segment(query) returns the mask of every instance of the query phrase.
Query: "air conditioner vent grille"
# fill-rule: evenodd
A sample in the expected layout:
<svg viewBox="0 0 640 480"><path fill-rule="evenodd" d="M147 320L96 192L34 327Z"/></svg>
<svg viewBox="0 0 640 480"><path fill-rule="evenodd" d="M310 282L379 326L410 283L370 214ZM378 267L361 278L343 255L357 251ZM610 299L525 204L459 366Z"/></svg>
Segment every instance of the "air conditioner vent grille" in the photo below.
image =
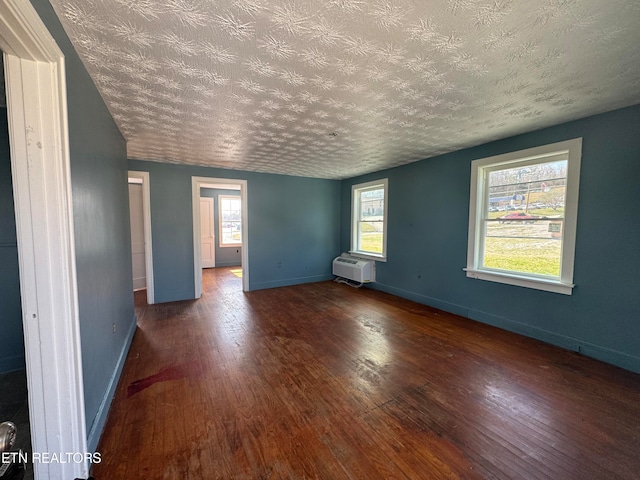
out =
<svg viewBox="0 0 640 480"><path fill-rule="evenodd" d="M333 264L333 274L339 277L361 283L366 283L375 281L375 261L359 259L345 256L335 257Z"/></svg>
<svg viewBox="0 0 640 480"><path fill-rule="evenodd" d="M352 264L354 265L357 264L357 260L349 259L341 257L335 260L339 261L337 262Z"/></svg>

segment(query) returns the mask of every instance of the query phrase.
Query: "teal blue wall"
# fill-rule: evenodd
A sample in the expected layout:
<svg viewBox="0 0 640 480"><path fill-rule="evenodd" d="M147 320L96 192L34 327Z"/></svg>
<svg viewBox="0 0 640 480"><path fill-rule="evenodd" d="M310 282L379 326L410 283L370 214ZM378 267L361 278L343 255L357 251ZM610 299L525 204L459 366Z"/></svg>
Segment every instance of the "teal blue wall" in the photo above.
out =
<svg viewBox="0 0 640 480"><path fill-rule="evenodd" d="M349 249L351 185L376 178L389 177L388 263L377 263L377 283L375 288L490 324L549 342L635 371L640 372L640 299L637 275L640 264L640 220L637 215L640 207L640 106L635 106L441 156L381 172L344 181L342 186L341 250ZM462 269L466 266L471 160L570 139L582 136L583 144L574 281L576 285L572 296L568 296L467 278Z"/></svg>
<svg viewBox="0 0 640 480"><path fill-rule="evenodd" d="M193 241L191 177L196 176L239 179L246 179L248 183L248 253L251 290L331 279L331 261L340 251L340 181L335 181L209 168L129 160L129 170L149 171L150 177L155 299L157 303L194 298Z"/></svg>
<svg viewBox="0 0 640 480"><path fill-rule="evenodd" d="M68 39L51 6L46 0L32 0L33 5L65 55L67 91L73 211L84 388L89 448L96 447L135 327L133 299L127 172L126 144L96 88Z"/></svg>
<svg viewBox="0 0 640 480"><path fill-rule="evenodd" d="M220 244L219 221L219 208L218 195L236 196L240 196L240 192L237 190L228 190L201 188L201 197L209 197L214 199L214 227L216 232L215 235L215 267L241 266L241 247L221 247Z"/></svg>
<svg viewBox="0 0 640 480"><path fill-rule="evenodd" d="M7 116L7 108L0 108L0 336L2 343L0 350L0 374L11 371L25 368L24 340L22 326L21 304L15 218L11 173L11 165Z"/></svg>

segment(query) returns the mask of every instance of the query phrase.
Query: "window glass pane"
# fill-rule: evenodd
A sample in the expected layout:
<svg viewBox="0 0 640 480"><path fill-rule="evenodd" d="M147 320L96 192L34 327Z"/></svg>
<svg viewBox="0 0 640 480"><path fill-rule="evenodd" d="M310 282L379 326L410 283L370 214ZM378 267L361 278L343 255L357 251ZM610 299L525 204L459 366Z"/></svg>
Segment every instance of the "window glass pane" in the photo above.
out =
<svg viewBox="0 0 640 480"><path fill-rule="evenodd" d="M360 193L360 220L381 220L384 215L384 189L367 190Z"/></svg>
<svg viewBox="0 0 640 480"><path fill-rule="evenodd" d="M230 222L223 225L222 234L222 244L234 244L241 243L241 226L240 222Z"/></svg>
<svg viewBox="0 0 640 480"><path fill-rule="evenodd" d="M360 253L364 255L369 255L386 262L386 208L385 204L388 185L388 179L379 180L352 186L352 206L351 253Z"/></svg>
<svg viewBox="0 0 640 480"><path fill-rule="evenodd" d="M225 197L221 196L220 201L221 240L221 244L227 245L241 244L241 202L240 198L230 197Z"/></svg>
<svg viewBox="0 0 640 480"><path fill-rule="evenodd" d="M358 249L359 251L383 254L383 232L384 210L384 188L377 188L379 189L368 190L360 192L358 231L359 242Z"/></svg>
<svg viewBox="0 0 640 480"><path fill-rule="evenodd" d="M362 221L358 223L358 234L360 242L357 249L364 252L383 254L383 221Z"/></svg>
<svg viewBox="0 0 640 480"><path fill-rule="evenodd" d="M566 190L567 160L562 160L532 165L521 166L491 171L488 176L488 198L483 218L484 226L484 236L483 267L488 268L555 277L559 277L560 273Z"/></svg>

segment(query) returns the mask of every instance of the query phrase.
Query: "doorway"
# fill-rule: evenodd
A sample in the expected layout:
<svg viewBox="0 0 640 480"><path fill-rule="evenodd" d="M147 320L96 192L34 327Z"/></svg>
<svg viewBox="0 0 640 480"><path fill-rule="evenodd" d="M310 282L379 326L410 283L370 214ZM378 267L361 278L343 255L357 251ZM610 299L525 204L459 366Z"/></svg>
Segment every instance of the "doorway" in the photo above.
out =
<svg viewBox="0 0 640 480"><path fill-rule="evenodd" d="M195 298L201 298L203 286L202 276L203 262L203 251L201 217L202 213L201 198L213 198L213 204L218 210L217 219L214 212L213 221L215 244L219 252L232 253L236 251L240 258L240 266L237 273L242 276L242 291L249 291L248 247L247 180L228 179L209 177L192 177L193 236L194 240L194 270ZM230 200L226 202L225 197L233 197L234 195L239 197L239 219ZM221 254L214 254L217 259L217 264L222 265ZM229 214L225 213L228 206Z"/></svg>
<svg viewBox="0 0 640 480"><path fill-rule="evenodd" d="M20 450L32 456L28 403L27 380L22 319L18 253L14 203L11 173L10 146L4 82L4 67L0 51L0 226L0 263L2 267L0 271L0 331L2 335L3 345L0 351L0 422L12 422L17 428L16 442L12 451ZM27 469L24 476L26 480L33 479L33 472L31 464L27 462Z"/></svg>
<svg viewBox="0 0 640 480"><path fill-rule="evenodd" d="M151 221L150 198L150 179L149 172L135 171L129 171L128 176L130 201L132 257L134 285L134 291L146 289L147 304L154 304L153 250Z"/></svg>

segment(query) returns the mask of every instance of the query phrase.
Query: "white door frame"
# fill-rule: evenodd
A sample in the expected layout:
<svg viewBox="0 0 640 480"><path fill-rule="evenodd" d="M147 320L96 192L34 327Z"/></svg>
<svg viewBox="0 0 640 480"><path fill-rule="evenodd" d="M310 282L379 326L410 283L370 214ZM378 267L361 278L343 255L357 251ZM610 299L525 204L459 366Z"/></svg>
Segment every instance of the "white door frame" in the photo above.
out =
<svg viewBox="0 0 640 480"><path fill-rule="evenodd" d="M150 210L151 206L150 197L150 179L149 172L139 171L128 171L128 177L142 180L143 222L145 248L145 262L147 298L147 302L150 306L155 303L154 298L153 261L152 244L151 214Z"/></svg>
<svg viewBox="0 0 640 480"><path fill-rule="evenodd" d="M242 279L243 291L249 291L249 273L248 250L248 220L247 197L247 180L217 178L213 177L198 177L194 176L192 179L192 196L193 224L194 252L194 268L195 298L200 298L202 295L202 275L200 233L200 189L202 185L211 184L218 184L240 186L242 233L241 259L242 267Z"/></svg>
<svg viewBox="0 0 640 480"><path fill-rule="evenodd" d="M16 218L17 236L32 445L34 452L85 453L87 444L80 340L69 156L66 87L64 55L28 0L1 0L0 5L0 47L4 52L12 173ZM81 463L34 463L35 479L59 479L88 478L89 464L85 461Z"/></svg>

